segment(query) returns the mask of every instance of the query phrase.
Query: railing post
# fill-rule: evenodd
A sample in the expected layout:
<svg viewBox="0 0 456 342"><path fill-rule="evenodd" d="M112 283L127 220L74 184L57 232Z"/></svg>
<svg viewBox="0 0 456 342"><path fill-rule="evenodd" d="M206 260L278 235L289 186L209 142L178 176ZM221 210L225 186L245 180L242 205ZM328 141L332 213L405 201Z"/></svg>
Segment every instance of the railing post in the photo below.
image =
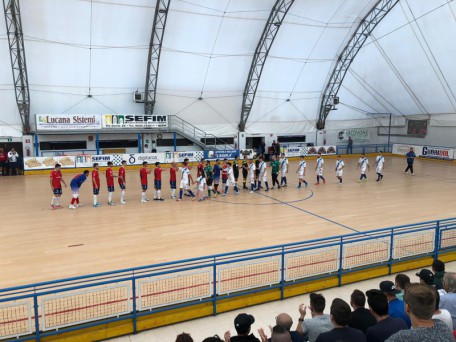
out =
<svg viewBox="0 0 456 342"><path fill-rule="evenodd" d="M96 142L96 147L97 155L101 154L100 153L99 142L99 134L97 131L96 135L96 139L95 144Z"/></svg>
<svg viewBox="0 0 456 342"><path fill-rule="evenodd" d="M137 301L136 290L136 280L133 274L132 283L132 289L133 311L133 334L136 334L137 332L137 304L136 299Z"/></svg>
<svg viewBox="0 0 456 342"><path fill-rule="evenodd" d="M437 221L436 224L435 242L434 253L434 260L438 260L440 243L441 234L440 231L440 221Z"/></svg>
<svg viewBox="0 0 456 342"><path fill-rule="evenodd" d="M281 300L285 299L284 298L284 294L285 272L285 259L284 246L282 246L281 259L281 283L280 287L281 293Z"/></svg>
<svg viewBox="0 0 456 342"><path fill-rule="evenodd" d="M34 309L34 315L35 327L35 331L36 341L39 342L40 340L40 335L39 316L38 297L36 293L35 293L33 297Z"/></svg>
<svg viewBox="0 0 456 342"><path fill-rule="evenodd" d="M339 260L339 264L338 281L338 285L339 287L342 286L342 280L343 262L343 237L340 237L340 247Z"/></svg>
<svg viewBox="0 0 456 342"><path fill-rule="evenodd" d="M216 316L217 312L217 274L216 263L216 259L214 256L213 271L213 315Z"/></svg>
<svg viewBox="0 0 456 342"><path fill-rule="evenodd" d="M173 139L174 148L174 152L178 151L177 150L177 136L176 132L174 132Z"/></svg>
<svg viewBox="0 0 456 342"><path fill-rule="evenodd" d="M390 256L388 264L389 270L389 275L391 275L392 271L393 258L394 246L394 231L395 230L391 229L390 240Z"/></svg>

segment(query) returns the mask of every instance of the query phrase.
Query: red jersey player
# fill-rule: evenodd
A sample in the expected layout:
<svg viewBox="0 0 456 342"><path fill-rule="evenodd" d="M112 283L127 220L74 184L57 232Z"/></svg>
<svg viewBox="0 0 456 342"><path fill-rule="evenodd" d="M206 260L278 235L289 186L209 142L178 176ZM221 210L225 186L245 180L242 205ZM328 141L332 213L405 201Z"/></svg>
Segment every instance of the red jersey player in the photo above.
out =
<svg viewBox="0 0 456 342"><path fill-rule="evenodd" d="M140 178L142 190L141 203L145 203L149 201L146 196L146 192L148 188L148 174L152 173L151 172L151 170L147 168L148 162L146 161L144 161L140 170Z"/></svg>
<svg viewBox="0 0 456 342"><path fill-rule="evenodd" d="M176 172L178 169L175 162L172 162L170 169L170 187L172 192L171 194L171 198L174 199L176 198L175 194L176 188L176 184L177 180L176 176Z"/></svg>
<svg viewBox="0 0 456 342"><path fill-rule="evenodd" d="M154 175L154 200L163 201L165 200L161 198L161 188L162 174L163 170L160 166L160 162L156 162L155 164Z"/></svg>
<svg viewBox="0 0 456 342"><path fill-rule="evenodd" d="M92 176L92 184L93 188L94 202L93 206L96 207L100 207L101 205L98 201L98 197L100 186L100 182L99 173L98 168L99 170L99 165L98 163L94 163L93 165Z"/></svg>
<svg viewBox="0 0 456 342"><path fill-rule="evenodd" d="M53 171L51 171L50 176L50 182L51 188L53 192L53 197L50 205L50 209L64 208L60 205L60 198L62 194L62 190L61 183L63 183L67 188L67 185L63 178L62 179L62 174L60 170L61 169L61 165L60 164L56 164Z"/></svg>
<svg viewBox="0 0 456 342"><path fill-rule="evenodd" d="M197 178L204 172L204 168L205 160L203 157L197 167Z"/></svg>
<svg viewBox="0 0 456 342"><path fill-rule="evenodd" d="M121 167L119 169L118 176L118 180L119 186L121 190L121 201L120 199L121 204L126 204L125 198L126 180L126 174L125 167L127 162L124 159L121 163Z"/></svg>
<svg viewBox="0 0 456 342"><path fill-rule="evenodd" d="M108 166L108 168L106 170L106 177L108 192L108 205L114 206L115 204L116 203L112 202L113 192L115 191L114 184L114 176L112 168L113 164L110 160L107 164Z"/></svg>

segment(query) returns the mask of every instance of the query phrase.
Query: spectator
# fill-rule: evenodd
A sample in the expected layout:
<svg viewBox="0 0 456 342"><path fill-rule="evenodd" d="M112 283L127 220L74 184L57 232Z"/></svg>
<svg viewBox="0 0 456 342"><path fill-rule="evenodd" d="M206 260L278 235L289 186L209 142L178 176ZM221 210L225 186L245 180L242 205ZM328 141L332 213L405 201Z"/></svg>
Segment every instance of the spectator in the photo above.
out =
<svg viewBox="0 0 456 342"><path fill-rule="evenodd" d="M420 272L416 273L416 276L418 276L421 284L432 286L434 283L434 275L431 270L426 269L422 269Z"/></svg>
<svg viewBox="0 0 456 342"><path fill-rule="evenodd" d="M229 330L224 334L225 342L243 342L241 341L250 342L260 342L260 340L250 333L251 331L251 326L255 321L254 317L245 313L241 313L235 318L234 322L235 328L237 332L237 336L230 337L232 336Z"/></svg>
<svg viewBox="0 0 456 342"><path fill-rule="evenodd" d="M399 318L393 318L388 316L388 301L386 296L381 290L373 289L366 292L369 309L377 321L376 325L367 329L366 336L367 342L383 342L393 334L399 331L408 329L407 326L403 320Z"/></svg>
<svg viewBox="0 0 456 342"><path fill-rule="evenodd" d="M193 342L193 340L190 334L186 333L181 333L176 337L176 341L174 342Z"/></svg>
<svg viewBox="0 0 456 342"><path fill-rule="evenodd" d="M448 310L452 317L453 327L456 327L456 273L450 272L446 272L443 278L443 284L444 288L447 293L443 296L441 296L440 301L440 306L439 304L440 309L444 309Z"/></svg>
<svg viewBox="0 0 456 342"><path fill-rule="evenodd" d="M413 329L407 330L402 330L396 333L386 340L388 342L405 342L409 341L438 342L454 342L453 334L446 324L438 320L433 320L432 316L434 312L436 303L435 290L428 286L421 284L411 284L406 291L404 299L407 315L409 315L411 320Z"/></svg>
<svg viewBox="0 0 456 342"><path fill-rule="evenodd" d="M317 338L321 333L329 331L332 329L332 325L331 320L329 315L323 313L325 308L325 299L322 294L310 293L310 304L309 309L311 313L312 318L304 320L307 310L306 306L303 304L300 305L299 310L300 314L301 314L297 328L297 331L301 333L302 335L307 336L309 342L315 342Z"/></svg>
<svg viewBox="0 0 456 342"><path fill-rule="evenodd" d="M289 315L285 313L280 313L276 318L276 325L281 327L283 328L290 333L291 339L292 342L301 342L304 340L302 335L297 331L291 331L291 327L293 326L293 321L290 315Z"/></svg>
<svg viewBox="0 0 456 342"><path fill-rule="evenodd" d="M365 308L366 297L365 297L364 293L356 289L351 295L350 304L353 309L348 325L349 327L360 330L365 334L368 328L375 325L377 321L369 310Z"/></svg>
<svg viewBox="0 0 456 342"><path fill-rule="evenodd" d="M262 342L269 342L267 341L276 342L292 342L290 333L284 327L277 325L271 329L271 338L268 340L267 336L262 328L261 327L258 331L261 337Z"/></svg>
<svg viewBox="0 0 456 342"><path fill-rule="evenodd" d="M277 157L280 156L281 151L281 147L279 142L277 139L275 147L275 154Z"/></svg>
<svg viewBox="0 0 456 342"><path fill-rule="evenodd" d="M349 136L348 140L347 151L347 155L348 153L352 154L353 152L353 138L352 140L351 136Z"/></svg>
<svg viewBox="0 0 456 342"><path fill-rule="evenodd" d="M6 176L8 174L7 169L7 162L8 158L6 153L3 148L0 147L0 173L2 176Z"/></svg>
<svg viewBox="0 0 456 342"><path fill-rule="evenodd" d="M214 337L209 337L204 339L202 342L225 342L217 335L212 336Z"/></svg>
<svg viewBox="0 0 456 342"><path fill-rule="evenodd" d="M395 286L398 290L402 291L396 295L399 300L403 301L404 292L408 285L410 285L410 279L407 275L403 274L397 274L395 278Z"/></svg>
<svg viewBox="0 0 456 342"><path fill-rule="evenodd" d="M10 151L9 153L8 151L8 157L9 169L10 175L12 175L14 169L14 174L17 175L18 175L18 161L19 155L15 150L13 146Z"/></svg>
<svg viewBox="0 0 456 342"><path fill-rule="evenodd" d="M266 145L264 141L262 143L261 141L260 147L261 151L261 155L264 157L266 149Z"/></svg>
<svg viewBox="0 0 456 342"><path fill-rule="evenodd" d="M339 298L335 298L332 303L330 311L330 315L332 323L334 327L331 331L322 333L319 335L316 341L319 342L365 342L366 338L364 334L359 330L348 327L351 311L350 306L346 302Z"/></svg>
<svg viewBox="0 0 456 342"><path fill-rule="evenodd" d="M443 287L442 280L445 273L445 265L442 261L438 260L434 260L434 261L432 265L432 270L434 273L434 284L437 290L439 290L443 289Z"/></svg>
<svg viewBox="0 0 456 342"><path fill-rule="evenodd" d="M435 291L434 294L436 297L436 304L434 313L432 317L432 319L437 319L442 321L443 322L453 331L453 323L451 315L448 310L444 309L439 309L440 299L440 295L438 290L434 288Z"/></svg>
<svg viewBox="0 0 456 342"><path fill-rule="evenodd" d="M390 317L399 318L403 319L409 329L411 327L411 323L409 318L405 312L404 303L399 300L395 295L401 292L396 289L393 282L389 281L382 281L380 284L380 290L384 292L386 296L389 303L389 307L388 314Z"/></svg>

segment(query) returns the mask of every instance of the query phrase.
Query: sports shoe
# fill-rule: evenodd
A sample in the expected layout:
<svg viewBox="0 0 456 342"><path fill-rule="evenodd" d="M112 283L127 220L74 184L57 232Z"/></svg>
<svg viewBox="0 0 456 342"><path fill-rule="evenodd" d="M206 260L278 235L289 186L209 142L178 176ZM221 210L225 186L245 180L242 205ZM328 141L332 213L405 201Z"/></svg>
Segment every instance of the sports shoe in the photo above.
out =
<svg viewBox="0 0 456 342"><path fill-rule="evenodd" d="M266 189L265 192L268 192L269 190L270 189Z"/></svg>
<svg viewBox="0 0 456 342"><path fill-rule="evenodd" d="M223 193L222 196L227 196L227 194L225 193Z"/></svg>
<svg viewBox="0 0 456 342"><path fill-rule="evenodd" d="M147 203L148 201L144 199L140 201L142 202L140 203Z"/></svg>
<svg viewBox="0 0 456 342"><path fill-rule="evenodd" d="M319 185L321 183L318 182L313 185Z"/></svg>
<svg viewBox="0 0 456 342"><path fill-rule="evenodd" d="M147 198L144 200L147 202L151 201Z"/></svg>
<svg viewBox="0 0 456 342"><path fill-rule="evenodd" d="M157 199L160 201L164 201L164 199L160 198L161 199Z"/></svg>
<svg viewBox="0 0 456 342"><path fill-rule="evenodd" d="M324 180L323 178L323 184L327 183L326 182L325 178Z"/></svg>
<svg viewBox="0 0 456 342"><path fill-rule="evenodd" d="M270 188L272 189L270 190L274 190L274 186Z"/></svg>
<svg viewBox="0 0 456 342"><path fill-rule="evenodd" d="M78 208L82 207L84 205L80 204L76 204L75 206Z"/></svg>
<svg viewBox="0 0 456 342"><path fill-rule="evenodd" d="M128 202L122 200L119 202L123 205L124 205Z"/></svg>
<svg viewBox="0 0 456 342"><path fill-rule="evenodd" d="M62 209L63 207L63 206L59 204L60 205L54 206L56 210L57 209Z"/></svg>
<svg viewBox="0 0 456 342"><path fill-rule="evenodd" d="M307 190L308 184L308 183L305 183L305 187Z"/></svg>
<svg viewBox="0 0 456 342"><path fill-rule="evenodd" d="M195 197L191 197L193 198L190 200L195 201Z"/></svg>
<svg viewBox="0 0 456 342"><path fill-rule="evenodd" d="M416 174L413 173L410 175L414 176Z"/></svg>
<svg viewBox="0 0 456 342"><path fill-rule="evenodd" d="M101 204L99 203L97 203L92 206L94 207L101 207Z"/></svg>
<svg viewBox="0 0 456 342"><path fill-rule="evenodd" d="M113 202L108 202L108 205L113 206L115 206L115 203Z"/></svg>
<svg viewBox="0 0 456 342"><path fill-rule="evenodd" d="M69 209L77 209L77 207L73 205L70 204L69 207Z"/></svg>
<svg viewBox="0 0 456 342"><path fill-rule="evenodd" d="M152 199L155 201L156 201L160 200L157 198Z"/></svg>
<svg viewBox="0 0 456 342"><path fill-rule="evenodd" d="M171 196L171 199L176 199L176 196Z"/></svg>
<svg viewBox="0 0 456 342"><path fill-rule="evenodd" d="M251 194L255 192L251 191L249 193Z"/></svg>
<svg viewBox="0 0 456 342"><path fill-rule="evenodd" d="M240 192L239 191L235 191L235 194L239 194Z"/></svg>
<svg viewBox="0 0 456 342"><path fill-rule="evenodd" d="M296 189L301 189L301 185L300 185L296 187L298 188Z"/></svg>
<svg viewBox="0 0 456 342"><path fill-rule="evenodd" d="M50 210L53 210L57 208L55 206L51 204L50 206Z"/></svg>

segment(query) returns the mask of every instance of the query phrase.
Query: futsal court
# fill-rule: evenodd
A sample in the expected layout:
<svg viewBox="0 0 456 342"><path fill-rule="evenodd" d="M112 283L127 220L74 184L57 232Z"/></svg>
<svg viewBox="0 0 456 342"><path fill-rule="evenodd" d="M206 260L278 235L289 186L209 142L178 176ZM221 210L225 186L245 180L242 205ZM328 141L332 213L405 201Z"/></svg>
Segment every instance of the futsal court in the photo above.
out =
<svg viewBox="0 0 456 342"><path fill-rule="evenodd" d="M360 174L356 167L358 157L345 158L344 182L340 186L334 172L335 159L326 158L324 173L327 184L315 185L315 160L307 160L306 180L310 183L308 188L297 189L297 161L289 162L288 187L267 192L263 190L251 194L246 190L240 190L240 195L235 195L231 187L226 197L219 196L200 202L185 198L180 202L170 199L168 168L163 174L163 202L153 201L153 176L149 176L149 203L140 203L139 169L127 169L127 205L119 205L119 188L115 193L116 206L107 206L104 171L100 172L102 183L99 200L104 206L93 209L90 179L83 184L80 195L82 207L75 210L68 210L71 193L69 188L64 189L62 200L65 209L49 210L51 195L48 175L0 178L2 215L0 261L2 272L0 287L6 287L64 278L214 254L346 234L399 225L445 218L454 216L454 194L456 190L456 177L453 163L418 159L415 166L415 177L403 172L406 165L404 158L387 155L383 181L375 182L374 155L369 155L371 169L366 183L357 183ZM74 174L64 173L67 185ZM196 162L191 174L196 176ZM242 178L237 182L242 188Z"/></svg>

